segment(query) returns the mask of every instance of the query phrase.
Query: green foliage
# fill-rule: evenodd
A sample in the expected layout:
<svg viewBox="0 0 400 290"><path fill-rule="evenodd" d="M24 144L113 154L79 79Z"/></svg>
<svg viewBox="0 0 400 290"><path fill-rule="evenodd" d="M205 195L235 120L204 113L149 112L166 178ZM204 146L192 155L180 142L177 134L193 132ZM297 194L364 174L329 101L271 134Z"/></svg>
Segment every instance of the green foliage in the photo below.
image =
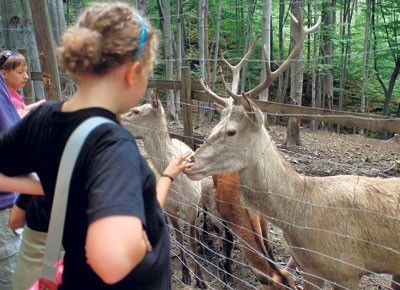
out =
<svg viewBox="0 0 400 290"><path fill-rule="evenodd" d="M318 51L315 63L317 72L323 77L328 69L332 70L334 78L334 99L338 98L340 92L344 93L344 105L346 110L358 111L360 107L362 89L365 21L366 5L365 1L359 1L353 12L349 42L350 46L345 74L346 78L346 85L343 91L338 88L341 75L340 66L342 52L341 47L347 39L341 39L339 31L342 27L347 29L346 23L341 24L339 20L346 1L338 0L333 8L336 14L336 24L329 26L322 25L318 31L316 47ZM395 57L400 58L399 46L400 24L400 5L398 0L377 0L376 9L377 56L378 72L387 87L393 70ZM220 44L219 51L234 64L244 55L245 51L246 30L249 5L247 1L229 0L223 0L222 5L220 28ZM198 1L186 0L183 4L183 11L186 41L185 52L186 63L190 66L192 78L197 79L200 75L198 52ZM381 113L385 96L383 90L376 77L376 73L373 66L373 52L369 56L367 85L366 90L367 111ZM261 62L261 40L249 62L246 77L246 90L260 82ZM211 61L214 57L218 7L218 1L208 1L208 27L209 49ZM279 9L280 1L272 1L272 21L271 26L273 38L272 49L274 61L280 63L278 41ZM312 1L305 1L304 25L313 25L317 16L323 16L322 9L326 0L320 1ZM252 29L251 41L262 32L262 1L256 1ZM291 20L287 12L290 2L286 0L285 5L285 14L283 31L284 59L288 54L288 49L290 42L290 26ZM332 65L328 65L322 62L324 52L319 49L323 35L325 40L332 40L334 52ZM149 17L152 24L160 29L159 8L156 1L149 1ZM307 45L310 45L310 62L305 63L305 74L310 74L314 64L312 54L314 43L314 37L310 37L309 42L305 41L304 46L304 59L307 60ZM396 84L391 101L391 113L394 114L400 99L400 86ZM155 79L163 79L165 74L165 64L161 53L161 63L154 69ZM172 28L176 33L176 1L171 1ZM219 56L218 61L223 67L228 81L230 76ZM307 10L309 2L312 8L317 4L317 12ZM85 0L85 6L93 1ZM372 46L373 38L371 34L369 38ZM165 44L162 38L161 45ZM75 0L69 0L70 4Z"/></svg>

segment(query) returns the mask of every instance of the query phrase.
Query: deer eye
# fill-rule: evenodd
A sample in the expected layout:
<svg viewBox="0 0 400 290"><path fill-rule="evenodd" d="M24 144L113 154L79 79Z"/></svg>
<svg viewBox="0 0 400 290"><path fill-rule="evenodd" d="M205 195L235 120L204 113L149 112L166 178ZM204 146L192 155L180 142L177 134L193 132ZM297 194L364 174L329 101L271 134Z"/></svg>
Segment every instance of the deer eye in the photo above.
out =
<svg viewBox="0 0 400 290"><path fill-rule="evenodd" d="M236 131L234 130L229 130L226 132L227 136L231 137L235 135L236 135Z"/></svg>
<svg viewBox="0 0 400 290"><path fill-rule="evenodd" d="M139 110L133 110L132 113L136 115L139 115L140 114Z"/></svg>

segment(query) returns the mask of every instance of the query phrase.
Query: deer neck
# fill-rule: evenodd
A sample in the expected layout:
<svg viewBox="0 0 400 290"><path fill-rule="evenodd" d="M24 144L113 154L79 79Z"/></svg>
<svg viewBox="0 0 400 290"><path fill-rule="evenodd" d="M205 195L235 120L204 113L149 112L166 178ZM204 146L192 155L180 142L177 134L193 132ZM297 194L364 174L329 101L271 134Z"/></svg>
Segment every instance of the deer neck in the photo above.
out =
<svg viewBox="0 0 400 290"><path fill-rule="evenodd" d="M242 199L245 204L261 212L271 219L278 226L279 221L283 221L281 226L284 227L292 215L291 211L297 210L293 205L295 200L303 197L303 190L300 190L304 187L305 177L298 174L286 160L282 156L266 132L267 136L264 139L263 145L259 147L257 153L252 155L254 159L250 163L252 167L243 168L239 173L239 179L241 186Z"/></svg>
<svg viewBox="0 0 400 290"><path fill-rule="evenodd" d="M144 135L143 140L144 146L149 158L153 163L158 172L163 172L169 162L174 151L174 147L173 146L172 141L166 128L162 128L158 127L159 128L154 128L150 130Z"/></svg>

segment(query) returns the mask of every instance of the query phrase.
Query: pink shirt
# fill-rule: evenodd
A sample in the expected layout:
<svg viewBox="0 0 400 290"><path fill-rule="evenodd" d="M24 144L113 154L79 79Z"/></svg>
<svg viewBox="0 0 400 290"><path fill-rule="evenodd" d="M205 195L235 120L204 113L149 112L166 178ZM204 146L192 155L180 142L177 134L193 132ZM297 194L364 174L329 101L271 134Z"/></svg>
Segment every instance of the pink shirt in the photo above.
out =
<svg viewBox="0 0 400 290"><path fill-rule="evenodd" d="M11 98L12 103L13 103L17 110L21 110L25 108L24 99L24 97L15 92L11 91L9 91Z"/></svg>

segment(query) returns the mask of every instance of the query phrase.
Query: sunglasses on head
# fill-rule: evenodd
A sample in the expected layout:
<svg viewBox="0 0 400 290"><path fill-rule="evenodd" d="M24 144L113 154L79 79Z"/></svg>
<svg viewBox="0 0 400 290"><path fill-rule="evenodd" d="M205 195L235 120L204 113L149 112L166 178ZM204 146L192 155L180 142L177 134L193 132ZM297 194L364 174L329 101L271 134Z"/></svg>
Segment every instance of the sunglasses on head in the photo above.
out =
<svg viewBox="0 0 400 290"><path fill-rule="evenodd" d="M13 55L14 53L14 52L10 50L8 51L4 51L6 52L2 53L0 60L0 68L2 68L2 67L9 57Z"/></svg>

